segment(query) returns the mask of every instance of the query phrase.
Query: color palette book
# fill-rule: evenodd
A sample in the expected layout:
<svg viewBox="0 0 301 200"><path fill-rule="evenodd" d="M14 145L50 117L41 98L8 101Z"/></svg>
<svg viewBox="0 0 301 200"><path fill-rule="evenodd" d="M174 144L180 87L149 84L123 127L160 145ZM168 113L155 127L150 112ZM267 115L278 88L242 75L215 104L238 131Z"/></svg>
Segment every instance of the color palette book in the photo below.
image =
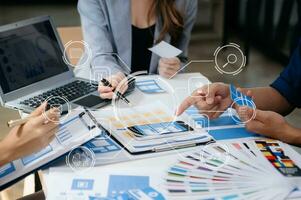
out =
<svg viewBox="0 0 301 200"><path fill-rule="evenodd" d="M236 142L220 143L211 143L201 148L197 151L188 153L181 158L172 166L168 170L165 179L165 188L168 192L169 199L207 199L218 200L257 199L281 199L300 198L301 176L300 172L301 160L296 152L288 145L278 141L262 139Z"/></svg>

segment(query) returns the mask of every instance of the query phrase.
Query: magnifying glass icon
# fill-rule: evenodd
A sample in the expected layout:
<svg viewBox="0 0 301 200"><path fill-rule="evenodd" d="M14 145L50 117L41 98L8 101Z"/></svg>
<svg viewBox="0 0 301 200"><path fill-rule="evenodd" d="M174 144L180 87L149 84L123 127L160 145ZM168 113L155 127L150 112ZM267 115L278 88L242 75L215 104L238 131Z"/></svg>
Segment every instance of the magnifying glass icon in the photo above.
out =
<svg viewBox="0 0 301 200"><path fill-rule="evenodd" d="M224 68L230 64L233 64L237 62L237 56L234 54L229 54L227 57L227 63L226 63L221 67Z"/></svg>

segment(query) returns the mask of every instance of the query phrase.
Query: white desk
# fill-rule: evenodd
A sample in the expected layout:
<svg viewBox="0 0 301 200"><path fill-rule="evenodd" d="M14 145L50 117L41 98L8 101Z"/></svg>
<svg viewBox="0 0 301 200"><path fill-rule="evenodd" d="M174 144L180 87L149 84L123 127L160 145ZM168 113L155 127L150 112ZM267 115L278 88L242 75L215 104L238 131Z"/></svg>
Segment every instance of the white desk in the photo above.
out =
<svg viewBox="0 0 301 200"><path fill-rule="evenodd" d="M147 103L159 100L172 110L176 110L177 107L182 100L189 95L190 95L193 90L200 86L209 82L207 78L203 76L199 73L187 73L178 75L170 80L162 78L156 75L147 76L143 77L138 77L138 79L157 79L161 87L167 90L169 93L155 94L145 94L137 89L127 98L134 104L137 105L147 105ZM186 148L181 150L176 150L165 152L157 153L153 153L152 158L149 158L149 155L139 155L135 156L131 155L124 150L118 153L118 155L112 155L110 154L106 156L104 155L102 159L97 159L96 165L93 170L101 170L105 167L109 167L113 172L115 168L116 169L122 169L131 168L131 166L141 166L141 170L143 170L143 166L153 166L152 170L160 172L164 172L167 167L171 164L175 162L182 152L194 150L199 147L194 147L190 148ZM47 182L49 170L45 170L40 173L41 180L44 190L47 191ZM111 162L116 162L117 159L119 163L111 164L107 164ZM104 161L106 162L106 166L100 166ZM64 162L60 167L67 167ZM199 85L194 83L199 82ZM113 156L115 160L111 158Z"/></svg>
<svg viewBox="0 0 301 200"><path fill-rule="evenodd" d="M145 171L145 167L149 170L151 165L151 172L154 173L159 174L161 179L166 172L167 168L173 164L180 157L182 152L185 152L195 150L200 147L192 147L194 148L189 148L179 151L175 150L171 152L159 153L155 157L149 158L145 158L145 156L133 156L125 151L120 152L116 159L121 159L119 163L108 164L100 166L96 166L92 169L94 173L100 172L103 170L109 170L116 173L120 172L121 174L123 169L131 169L133 165L142 174L149 174ZM136 104L147 105L148 101L149 102L160 100L165 104L172 109L176 108L173 106L179 105L180 102L192 92L193 88L189 89L188 88L189 83L191 79L199 79L202 83L207 85L208 81L205 77L198 73L189 73L185 74L181 74L177 76L172 80L160 79L159 82L169 83L167 84L159 85L165 88L165 87L169 87L174 91L173 93L153 94L144 94L137 90L127 98L132 102ZM47 184L49 177L49 170L45 170L40 173L43 187L44 191L47 192ZM159 77L154 75L155 76L148 76L142 78L151 79L156 79ZM107 158L112 159L111 154ZM102 161L106 160L106 157L104 156ZM67 167L63 163L61 167ZM101 159L100 161L96 164L101 164ZM129 159L136 159L128 161L128 157ZM174 94L174 98L170 97ZM120 162L125 161L127 162Z"/></svg>

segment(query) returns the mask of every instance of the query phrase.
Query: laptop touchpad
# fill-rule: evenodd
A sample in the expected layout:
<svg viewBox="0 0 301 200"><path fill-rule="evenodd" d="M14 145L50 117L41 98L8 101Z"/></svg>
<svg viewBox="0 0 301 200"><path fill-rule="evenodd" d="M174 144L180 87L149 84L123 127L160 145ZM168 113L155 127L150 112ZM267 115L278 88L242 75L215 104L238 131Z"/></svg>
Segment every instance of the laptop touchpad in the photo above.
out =
<svg viewBox="0 0 301 200"><path fill-rule="evenodd" d="M99 98L101 97L94 95L89 95L87 96L82 98L72 103L85 107L90 108L97 108L102 107L109 104L111 101L111 100Z"/></svg>

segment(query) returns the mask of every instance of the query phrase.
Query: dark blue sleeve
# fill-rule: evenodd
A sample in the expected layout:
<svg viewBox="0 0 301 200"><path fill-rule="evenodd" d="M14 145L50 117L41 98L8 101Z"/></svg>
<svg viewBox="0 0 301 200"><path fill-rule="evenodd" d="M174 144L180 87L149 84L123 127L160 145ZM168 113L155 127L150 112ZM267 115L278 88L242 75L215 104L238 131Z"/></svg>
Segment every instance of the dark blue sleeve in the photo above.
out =
<svg viewBox="0 0 301 200"><path fill-rule="evenodd" d="M283 70L279 77L271 84L271 87L275 88L292 106L300 108L301 106L301 40L297 48L294 52L287 67Z"/></svg>

